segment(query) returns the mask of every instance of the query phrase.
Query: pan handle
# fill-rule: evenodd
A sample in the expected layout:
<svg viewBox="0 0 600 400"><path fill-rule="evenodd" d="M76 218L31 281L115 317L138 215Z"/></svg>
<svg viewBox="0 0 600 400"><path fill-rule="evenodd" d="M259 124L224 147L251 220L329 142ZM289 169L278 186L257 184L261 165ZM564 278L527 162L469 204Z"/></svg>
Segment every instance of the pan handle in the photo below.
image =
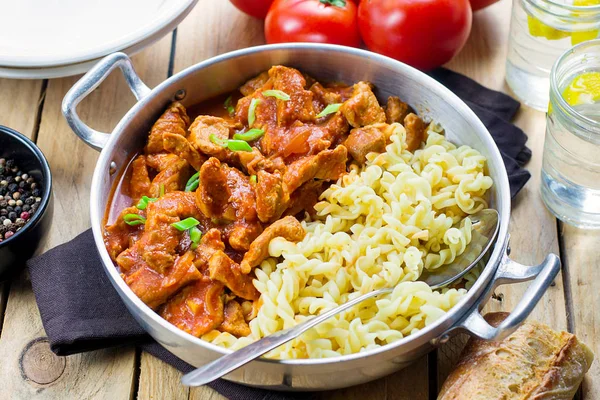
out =
<svg viewBox="0 0 600 400"><path fill-rule="evenodd" d="M561 266L559 257L554 254L549 254L541 264L534 266L525 266L514 261L505 255L495 275L488 295L484 295L481 300L476 303L455 326L440 337L433 341L434 345L446 342L450 333L456 330L462 330L473 336L486 340L502 340L514 332L525 320L533 310L543 295L559 273ZM498 327L493 327L484 319L479 311L483 306L495 288L499 285L526 281L535 279L526 290L516 307Z"/></svg>
<svg viewBox="0 0 600 400"><path fill-rule="evenodd" d="M94 130L82 122L77 113L76 109L79 103L102 83L115 68L119 67L122 72L129 87L138 101L147 96L152 91L141 80L135 71L130 58L124 53L118 52L109 55L102 59L83 76L68 92L65 96L62 103L62 112L71 128L86 144L99 151L103 148L110 136L110 134Z"/></svg>

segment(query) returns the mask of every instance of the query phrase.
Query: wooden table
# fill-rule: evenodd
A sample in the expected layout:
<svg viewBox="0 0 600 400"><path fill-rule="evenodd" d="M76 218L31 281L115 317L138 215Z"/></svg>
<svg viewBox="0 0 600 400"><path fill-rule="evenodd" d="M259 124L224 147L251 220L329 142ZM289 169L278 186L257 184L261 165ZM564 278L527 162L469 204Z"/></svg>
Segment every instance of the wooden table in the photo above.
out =
<svg viewBox="0 0 600 400"><path fill-rule="evenodd" d="M180 372L149 355L130 349L112 349L65 357L57 357L50 352L27 274L23 273L20 277L0 287L0 399L221 399L220 395L208 388L187 389L179 384ZM539 193L541 160L545 128L545 114L523 106L515 121L528 135L533 157L527 166L533 177L514 201L510 225L512 256L521 263L538 263L550 252L560 253L563 264L562 273L537 306L532 317L555 328L573 331L600 356L600 291L591 287L600 276L596 263L600 261L599 232L582 231L559 223L543 206ZM48 157L54 176L55 215L46 250L71 239L90 226L88 209L91 177L98 154L78 139L66 124L60 108L62 98L78 77L60 79L23 81L0 79L0 124L9 126L31 137ZM136 70L147 84L153 87L175 72L217 54L264 43L262 23L238 12L225 0L200 0L199 4L175 32L133 57ZM503 80L511 1L504 0L490 8L476 13L471 37L465 49L448 66L475 79L488 87L509 92ZM384 379L349 389L323 393L322 399L434 399L460 349L460 337L406 369ZM78 107L79 114L87 124L102 131L110 131L135 101L119 73L115 73ZM500 287L486 308L492 310L511 310L522 295L527 284ZM600 367L596 360L584 382L579 395L586 400L600 399Z"/></svg>

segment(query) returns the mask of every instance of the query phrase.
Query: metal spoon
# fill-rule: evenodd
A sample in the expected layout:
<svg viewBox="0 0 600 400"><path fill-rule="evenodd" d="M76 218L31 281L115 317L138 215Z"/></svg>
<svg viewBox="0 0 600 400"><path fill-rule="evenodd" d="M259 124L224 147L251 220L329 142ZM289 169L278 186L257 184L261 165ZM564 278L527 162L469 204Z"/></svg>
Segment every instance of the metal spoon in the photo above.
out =
<svg viewBox="0 0 600 400"><path fill-rule="evenodd" d="M273 349L296 338L308 330L341 312L372 297L391 293L395 288L384 288L365 294L290 328L275 333L265 337L241 349L226 355L187 374L182 377L182 384L189 386L200 386L213 381L239 368ZM497 234L499 226L499 217L497 211L492 209L485 209L470 216L473 225L472 240L463 253L455 259L452 264L430 271L424 270L419 280L429 284L434 289L438 289L455 281L463 276L474 267L487 251L493 242Z"/></svg>

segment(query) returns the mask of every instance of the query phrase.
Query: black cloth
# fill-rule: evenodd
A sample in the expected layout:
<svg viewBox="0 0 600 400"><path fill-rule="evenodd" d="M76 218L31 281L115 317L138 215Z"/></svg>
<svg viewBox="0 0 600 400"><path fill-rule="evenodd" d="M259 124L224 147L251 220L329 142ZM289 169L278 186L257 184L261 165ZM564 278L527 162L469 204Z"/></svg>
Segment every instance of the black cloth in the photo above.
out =
<svg viewBox="0 0 600 400"><path fill-rule="evenodd" d="M191 371L192 367L170 353L151 339L131 316L106 276L90 229L69 242L59 246L28 262L32 285L44 327L52 349L57 355L67 355L116 346L138 345L142 349L185 372ZM512 195L516 194L523 186L531 175L521 167L532 156L525 144L527 137L521 130L508 122L518 110L519 103L504 94L487 89L468 78L444 69L433 71L432 76L442 82L468 103L490 131L501 151L508 170ZM269 391L246 387L218 379L209 386L232 400L263 399L276 400L311 398L311 393L295 394Z"/></svg>

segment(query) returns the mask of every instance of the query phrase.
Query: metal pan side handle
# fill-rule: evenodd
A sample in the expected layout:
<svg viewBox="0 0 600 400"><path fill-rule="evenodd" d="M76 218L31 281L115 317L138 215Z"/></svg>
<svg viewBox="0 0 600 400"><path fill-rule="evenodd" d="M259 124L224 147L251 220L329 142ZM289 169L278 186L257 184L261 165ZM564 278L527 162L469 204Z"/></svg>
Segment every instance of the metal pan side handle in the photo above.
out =
<svg viewBox="0 0 600 400"><path fill-rule="evenodd" d="M116 67L120 68L129 87L138 101L145 97L150 93L151 89L144 84L135 71L130 58L124 53L117 52L105 57L101 60L80 79L68 92L65 96L62 103L62 112L72 130L87 144L98 151L102 149L110 137L108 133L97 131L91 128L82 122L77 113L76 109L79 103L101 84L110 74Z"/></svg>
<svg viewBox="0 0 600 400"><path fill-rule="evenodd" d="M518 263L505 256L494 278L492 285L492 290L502 284L516 283L534 279L515 308L499 326L493 327L484 319L480 312L481 302L478 302L452 330L458 329L467 331L470 335L486 340L502 340L514 332L527 318L556 277L560 270L561 266L559 257L554 254L549 254L541 264L534 266L526 266ZM485 301L489 297L483 296Z"/></svg>

